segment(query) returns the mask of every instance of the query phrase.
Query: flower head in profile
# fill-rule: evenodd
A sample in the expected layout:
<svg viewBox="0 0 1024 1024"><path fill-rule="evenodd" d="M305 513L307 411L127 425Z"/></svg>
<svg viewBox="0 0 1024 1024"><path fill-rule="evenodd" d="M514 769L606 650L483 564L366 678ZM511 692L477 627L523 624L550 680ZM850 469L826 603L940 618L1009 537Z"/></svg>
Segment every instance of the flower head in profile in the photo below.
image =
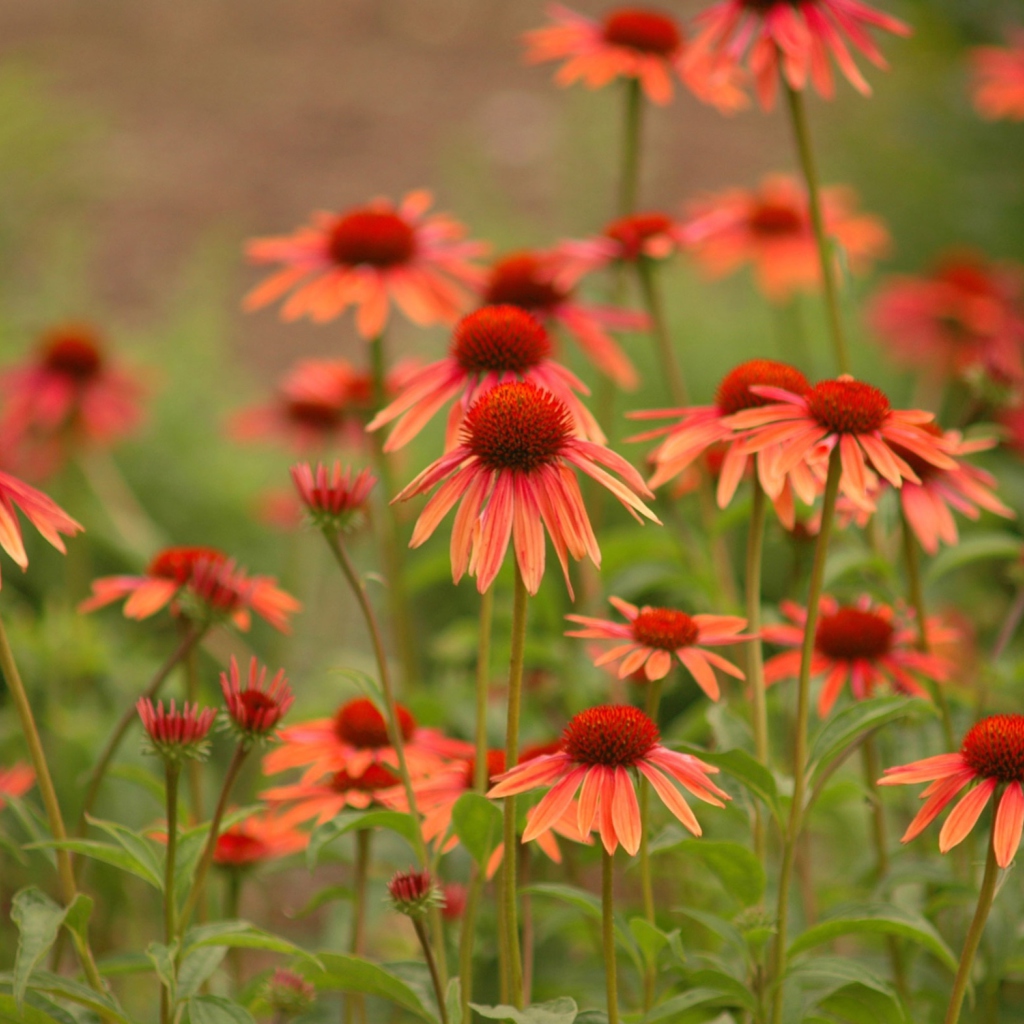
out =
<svg viewBox="0 0 1024 1024"><path fill-rule="evenodd" d="M19 509L46 540L63 554L67 552L61 535L73 536L84 528L68 515L48 496L12 475L0 472L0 545L23 571L27 569L28 559L22 535L22 528L17 513Z"/></svg>
<svg viewBox="0 0 1024 1024"><path fill-rule="evenodd" d="M805 187L791 176L775 175L765 178L756 190L733 189L701 198L690 203L682 234L699 266L712 278L727 276L748 263L753 268L757 288L773 303L787 303L796 293L821 290L821 266ZM889 234L880 218L858 211L854 190L839 186L822 189L821 200L825 231L843 257L844 267L856 274L865 274L876 260L888 252Z"/></svg>
<svg viewBox="0 0 1024 1024"><path fill-rule="evenodd" d="M535 250L522 250L507 254L493 264L482 288L482 300L489 305L514 305L534 314L546 326L564 328L599 371L623 388L634 389L639 379L633 365L609 332L643 330L649 325L645 314L615 307L581 303L575 298L572 286L558 282L561 261L558 253Z"/></svg>
<svg viewBox="0 0 1024 1024"><path fill-rule="evenodd" d="M312 1009L316 1001L316 989L314 985L293 971L283 968L276 968L273 974L267 981L263 990L263 997L269 1007L274 1012L276 1020L285 1020L305 1014Z"/></svg>
<svg viewBox="0 0 1024 1024"><path fill-rule="evenodd" d="M139 699L136 706L148 739L147 747L148 751L159 755L168 761L179 761L186 758L200 760L205 758L209 749L208 735L217 714L216 708L200 709L197 704L184 703L179 711L173 699L165 710L163 700L154 705L151 699L143 697Z"/></svg>
<svg viewBox="0 0 1024 1024"><path fill-rule="evenodd" d="M989 46L977 47L971 51L970 58L973 75L971 87L975 109L986 120L1008 119L1018 121L1024 120L1024 30L1018 29L1011 33L1008 47Z"/></svg>
<svg viewBox="0 0 1024 1024"><path fill-rule="evenodd" d="M1000 714L985 718L973 725L965 735L959 752L938 755L886 770L878 785L931 783L921 794L924 804L901 839L905 843L916 837L966 788L977 782L957 803L943 825L939 837L940 852L946 853L966 838L993 796L998 792L993 833L993 847L998 865L1005 869L1012 862L1019 846L1024 822L1024 714Z"/></svg>
<svg viewBox="0 0 1024 1024"><path fill-rule="evenodd" d="M8 767L0 766L0 811L6 804L6 798L19 798L35 784L35 774L33 770L28 764L17 762Z"/></svg>
<svg viewBox="0 0 1024 1024"><path fill-rule="evenodd" d="M834 91L831 57L849 82L864 96L872 92L852 56L851 47L880 69L889 67L868 30L877 29L902 36L911 34L908 25L858 0L720 0L695 19L699 33L691 48L695 54L725 55L739 61L747 53L747 65L754 78L759 101L766 110L774 105L780 73L791 88L802 92L810 82L822 97L831 98Z"/></svg>
<svg viewBox="0 0 1024 1024"><path fill-rule="evenodd" d="M465 229L448 215L426 213L433 200L429 191L409 192L397 207L383 198L338 214L318 212L310 225L289 236L256 239L247 244L247 255L253 264L276 264L280 268L248 294L243 305L248 310L258 309L287 295L280 312L287 322L305 316L318 323L330 321L352 306L356 307L356 329L367 341L379 336L386 327L392 302L417 326L452 321L470 302L463 285L478 285L480 273L471 261L485 253L484 244L464 240Z"/></svg>
<svg viewBox="0 0 1024 1024"><path fill-rule="evenodd" d="M444 896L440 886L436 883L428 870L418 871L411 869L407 871L398 871L392 877L387 886L391 904L396 911L412 918L422 917L430 907L443 907Z"/></svg>
<svg viewBox="0 0 1024 1024"><path fill-rule="evenodd" d="M366 508L370 494L377 481L375 476L366 468L354 474L351 466L343 469L340 462L335 462L330 470L322 463L318 463L315 470L307 463L297 464L291 468L291 477L302 502L314 526L319 529L335 532L347 530Z"/></svg>
<svg viewBox="0 0 1024 1024"><path fill-rule="evenodd" d="M548 11L552 24L526 33L523 39L527 46L526 61L531 64L564 61L554 77L559 86L568 86L578 81L592 89L600 88L619 78L637 80L650 102L663 105L672 100L674 79L683 82L697 98L716 107L723 113L731 113L746 106L748 101L742 87L742 75L733 61L725 57L687 60L683 29L673 17L659 10L646 7L625 7L613 9L599 22L559 4L549 4Z"/></svg>
<svg viewBox="0 0 1024 1024"><path fill-rule="evenodd" d="M754 386L754 392L772 400L768 405L739 412L727 421L735 430L748 433L741 444L744 451L761 453L759 470L766 493L773 497L782 490L788 473L800 462L818 464L838 447L841 460L840 492L861 507L873 510L870 467L897 489L904 480L920 482L913 469L898 452L906 450L939 469L954 469L957 463L947 454L948 442L924 428L935 418L930 412L892 409L885 394L876 387L843 374L839 379L821 381L801 395L774 386Z"/></svg>
<svg viewBox="0 0 1024 1024"><path fill-rule="evenodd" d="M250 815L221 831L218 837L213 856L215 864L225 869L244 870L293 854L305 848L308 843L308 836L297 830L280 816L268 811L261 811Z"/></svg>
<svg viewBox="0 0 1024 1024"><path fill-rule="evenodd" d="M831 596L821 598L811 661L811 676L825 676L818 702L819 716L827 716L844 687L848 686L855 699L862 700L872 697L879 686L885 685L898 693L928 697L920 678L942 683L949 678L952 666L945 658L917 649L918 632L912 621L898 615L892 607L874 602L866 595L853 604L841 605ZM807 618L806 609L787 601L780 606L789 624L765 626L761 634L766 642L793 649L768 659L764 671L766 684L771 685L785 679L797 678L800 669L801 649ZM929 619L927 626L929 643L941 644L957 637L938 619Z"/></svg>
<svg viewBox="0 0 1024 1024"><path fill-rule="evenodd" d="M466 907L468 893L466 886L456 882L447 882L442 885L444 901L442 908L442 919L447 922L456 922L462 918Z"/></svg>
<svg viewBox="0 0 1024 1024"><path fill-rule="evenodd" d="M259 663L255 656L251 657L247 677L243 682L236 659L232 656L228 672L220 674L220 684L230 722L242 741L248 745L270 738L278 724L294 702L294 697L283 668L268 681L267 668Z"/></svg>
<svg viewBox="0 0 1024 1024"><path fill-rule="evenodd" d="M315 768L307 773L304 781L270 788L261 793L261 798L273 806L284 822L297 824L312 820L319 824L329 821L346 808L364 810L372 806L391 806L381 796L401 783L396 771L379 761L369 763L357 776L342 768L325 775ZM309 778L315 769L319 777Z"/></svg>
<svg viewBox="0 0 1024 1024"><path fill-rule="evenodd" d="M747 623L747 619L723 615L690 615L677 609L647 606L639 607L612 596L608 601L628 620L623 623L577 615L565 616L569 621L580 624L584 629L566 632L566 636L617 641L616 645L595 660L597 666L620 660L618 678L626 678L638 672L649 681L659 680L667 675L673 663L673 656L688 669L701 689L713 700L719 700L720 690L714 671L715 666L736 679L745 679L744 673L725 658L702 648L736 643L750 638L739 635Z"/></svg>
<svg viewBox="0 0 1024 1024"><path fill-rule="evenodd" d="M416 477L396 498L401 501L441 484L420 515L409 544L415 548L426 541L446 514L461 501L454 523L451 545L453 578L457 583L467 571L476 576L478 590L485 593L500 569L511 540L527 591L536 594L544 574L546 528L568 584L568 555L578 560L587 555L598 565L601 557L573 468L577 468L608 489L639 522L642 517L658 521L637 495L651 495L636 470L610 449L575 436L568 408L551 393L527 382L511 382L494 387L479 398L466 415L459 444ZM606 467L619 475L624 483L607 473Z"/></svg>
<svg viewBox="0 0 1024 1024"><path fill-rule="evenodd" d="M703 801L720 807L729 797L707 777L719 770L691 755L678 753L661 745L657 725L639 709L626 705L606 705L588 709L573 717L564 731L560 750L521 764L501 775L487 796L495 798L522 793L538 787L552 787L536 807L522 838L526 843L563 816L579 792L575 812L580 833L587 836L596 829L607 852L613 854L620 842L631 856L639 849L641 834L640 812L630 768L646 778L673 815L696 836L701 834L701 826L674 783Z"/></svg>
<svg viewBox="0 0 1024 1024"><path fill-rule="evenodd" d="M143 575L102 577L92 582L92 595L79 605L79 611L89 612L125 598L124 615L141 621L168 606L173 614L203 625L227 619L240 629L247 630L251 623L251 613L255 612L281 632L289 632L289 617L302 607L298 601L278 587L274 578L267 576L251 576L224 553L212 548L199 546L168 547L156 555Z"/></svg>
<svg viewBox="0 0 1024 1024"><path fill-rule="evenodd" d="M455 327L447 357L409 375L403 392L366 427L370 432L398 420L384 446L385 452L399 449L413 439L445 404L452 402L447 424L446 448L455 444L467 410L479 395L502 382L528 381L558 397L569 409L576 432L582 437L603 444L605 437L593 415L586 408L578 396L590 392L575 375L551 358L552 346L546 328L534 314L517 305L486 305L462 318Z"/></svg>
<svg viewBox="0 0 1024 1024"><path fill-rule="evenodd" d="M1010 263L996 263L975 250L959 249L945 252L926 275L893 277L876 294L868 310L868 322L881 340L887 353L900 363L939 379L953 377L973 383L984 379L1003 386L1024 384L1024 267Z"/></svg>

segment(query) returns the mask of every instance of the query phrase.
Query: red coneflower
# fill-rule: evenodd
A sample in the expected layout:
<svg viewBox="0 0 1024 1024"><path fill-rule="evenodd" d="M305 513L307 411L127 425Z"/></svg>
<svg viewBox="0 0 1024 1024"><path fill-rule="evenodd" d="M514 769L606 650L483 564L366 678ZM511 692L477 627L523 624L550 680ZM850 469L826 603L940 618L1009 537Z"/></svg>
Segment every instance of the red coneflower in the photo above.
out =
<svg viewBox="0 0 1024 1024"><path fill-rule="evenodd" d="M740 61L749 48L748 67L754 77L759 100L766 110L773 106L780 73L792 89L800 91L811 81L819 94L829 99L833 94L833 75L829 58L833 58L848 81L865 96L872 91L853 60L850 45L880 69L889 67L866 29L874 28L907 37L912 30L904 23L857 0L723 0L697 16L696 23L700 31L690 50L699 58L704 52Z"/></svg>
<svg viewBox="0 0 1024 1024"><path fill-rule="evenodd" d="M403 392L367 425L371 432L397 419L397 423L384 445L384 451L395 451L411 441L446 403L454 400L448 419L446 441L448 449L455 443L467 410L480 394L499 384L518 380L530 382L560 399L571 412L576 432L583 438L603 444L605 438L596 420L576 395L590 392L574 374L550 358L552 349L548 333L536 316L520 307L506 304L485 306L462 318L454 328L448 357L409 375Z"/></svg>
<svg viewBox="0 0 1024 1024"><path fill-rule="evenodd" d="M480 271L469 262L485 253L485 245L464 240L465 228L446 215L425 213L433 201L429 191L410 191L396 208L384 198L339 214L316 213L310 226L299 229L294 235L251 240L246 249L252 263L284 266L248 294L243 305L248 310L258 309L292 292L280 311L285 321L307 316L318 323L332 320L350 306L356 306L356 329L367 340L380 336L386 325L392 300L417 325L452 321L468 304L468 295L459 284L479 285Z"/></svg>
<svg viewBox="0 0 1024 1024"><path fill-rule="evenodd" d="M988 120L1004 119L1024 120L1024 31L1019 29L1010 33L1010 45L1006 47L987 46L973 48L970 57L973 72L972 93L975 108L982 117Z"/></svg>
<svg viewBox="0 0 1024 1024"><path fill-rule="evenodd" d="M645 606L640 608L617 597L610 597L609 601L627 620L625 624L579 615L566 615L567 620L583 625L585 629L566 632L567 637L615 640L620 643L594 660L595 667L621 659L618 674L623 679L638 672L650 682L664 678L672 667L673 653L690 672L701 689L713 700L719 700L720 690L713 666L738 679L745 679L744 673L729 661L702 647L733 644L750 638L739 635L747 623L747 619L724 615L690 615L676 609Z"/></svg>
<svg viewBox="0 0 1024 1024"><path fill-rule="evenodd" d="M0 472L0 546L24 571L28 565L28 558L24 545L21 526L17 513L19 509L46 540L61 552L67 553L61 535L72 536L83 530L82 526L68 515L47 495L9 474Z"/></svg>
<svg viewBox="0 0 1024 1024"><path fill-rule="evenodd" d="M35 773L29 765L20 762L7 767L0 766L0 811L6 804L5 798L10 797L18 798L28 791L35 783Z"/></svg>
<svg viewBox="0 0 1024 1024"><path fill-rule="evenodd" d="M218 836L213 858L215 864L225 868L238 869L249 868L261 863L287 856L306 848L309 836L295 829L281 817L269 812L260 812L248 816L221 832Z"/></svg>
<svg viewBox="0 0 1024 1024"><path fill-rule="evenodd" d="M631 856L638 851L641 838L641 817L630 768L642 774L675 817L696 836L702 834L699 823L672 780L703 801L720 807L730 797L706 777L719 770L691 755L674 752L660 744L658 726L640 710L628 705L607 705L588 709L575 716L564 730L561 751L539 757L505 772L487 795L493 798L515 795L542 786L552 787L536 807L522 838L525 843L563 817L579 790L576 813L580 833L588 836L596 827L606 851L612 855L620 842Z"/></svg>
<svg viewBox="0 0 1024 1024"><path fill-rule="evenodd" d="M290 473L300 498L315 526L320 529L343 530L350 526L354 516L365 509L370 494L377 481L376 477L366 468L354 475L351 466L342 470L341 462L335 462L331 471L322 463L318 463L315 472L307 462L291 467Z"/></svg>
<svg viewBox="0 0 1024 1024"><path fill-rule="evenodd" d="M690 202L681 235L700 266L711 278L725 277L744 265L751 264L758 289L772 302L785 303L797 292L821 289L821 265L805 187L794 178L782 174L764 178L757 190L732 189ZM889 246L889 234L879 217L858 212L854 190L839 186L822 189L821 198L825 232L841 252L846 267L854 274L865 274L876 260L887 253Z"/></svg>
<svg viewBox="0 0 1024 1024"><path fill-rule="evenodd" d="M156 753L168 760L179 760L183 758L201 759L206 756L209 746L208 735L218 711L213 707L200 710L197 704L184 703L179 712L173 699L166 710L162 700L155 705L150 698L139 698L136 706L151 746L151 752Z"/></svg>
<svg viewBox="0 0 1024 1024"><path fill-rule="evenodd" d="M313 984L294 972L284 968L276 968L263 990L263 997L270 1008L279 1019L288 1020L306 1013L316 1004L316 989Z"/></svg>
<svg viewBox="0 0 1024 1024"><path fill-rule="evenodd" d="M363 810L375 804L389 806L380 796L400 784L399 776L384 764L374 762L367 765L361 773L355 776L343 768L324 775L317 769L319 780L274 787L261 793L260 798L275 806L284 821L290 824L306 822L314 818L318 825L330 820L347 807Z"/></svg>
<svg viewBox="0 0 1024 1024"><path fill-rule="evenodd" d="M599 23L560 4L550 4L547 11L553 25L528 32L523 37L527 47L526 62L533 64L557 60L566 61L555 74L557 85L567 86L579 81L591 89L601 88L619 77L638 80L647 98L657 104L667 104L673 97L673 80L679 78L700 101L715 105L722 113L731 113L746 106L748 101L741 87L742 74L730 59L687 61L683 28L668 14L646 7L613 8Z"/></svg>
<svg viewBox="0 0 1024 1024"><path fill-rule="evenodd" d="M428 870L419 871L410 870L395 872L387 886L392 905L396 911L411 917L421 917L429 907L443 905L444 895Z"/></svg>
<svg viewBox="0 0 1024 1024"><path fill-rule="evenodd" d="M998 866L1005 868L1011 864L1019 846L1024 822L1024 714L999 714L978 721L965 735L959 752L939 755L885 770L879 786L931 782L921 795L926 801L901 839L905 844L921 833L964 788L976 781L980 782L960 800L947 819L940 833L939 848L944 854L961 842L972 829L994 793L1001 788L1002 792L997 802L993 841Z"/></svg>
<svg viewBox="0 0 1024 1024"><path fill-rule="evenodd" d="M844 686L849 685L852 695L859 700L870 698L879 685L888 684L894 691L917 696L929 696L916 677L924 677L936 682L945 682L949 677L952 666L945 658L917 649L918 633L911 623L899 619L892 607L874 602L866 595L853 604L841 605L831 596L821 598L810 667L811 676L825 676L818 702L818 714L824 718L830 711ZM767 685L798 676L807 610L787 600L779 607L792 625L768 625L761 634L766 642L794 649L771 658L765 663L764 676ZM946 627L936 618L927 622L928 641L940 644L956 638L958 634Z"/></svg>
<svg viewBox="0 0 1024 1024"><path fill-rule="evenodd" d="M451 545L453 577L457 583L468 569L477 579L477 590L485 593L500 569L511 539L527 592L536 594L543 576L545 563L544 529L550 536L568 585L568 555L578 560L587 555L599 565L600 554L572 467L578 468L606 488L640 521L640 516L659 522L636 494L651 495L637 471L620 456L605 447L573 436L571 415L565 405L553 395L525 381L501 384L482 395L467 413L459 444L416 477L395 499L401 501L441 484L421 513L409 545L416 548L427 540L450 509L461 501L454 523ZM626 483L616 480L602 466L619 474Z"/></svg>
<svg viewBox="0 0 1024 1024"><path fill-rule="evenodd" d="M255 656L251 657L247 679L243 684L236 659L232 655L228 673L221 672L220 683L230 721L245 743L269 737L295 700L283 668L279 670L268 683L266 666L261 666Z"/></svg>

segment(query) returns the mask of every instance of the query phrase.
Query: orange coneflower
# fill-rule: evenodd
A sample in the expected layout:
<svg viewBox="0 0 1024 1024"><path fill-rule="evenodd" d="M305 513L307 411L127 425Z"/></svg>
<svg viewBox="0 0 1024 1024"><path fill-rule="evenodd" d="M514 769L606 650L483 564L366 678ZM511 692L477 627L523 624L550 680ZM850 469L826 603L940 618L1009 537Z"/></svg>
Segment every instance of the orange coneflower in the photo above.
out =
<svg viewBox="0 0 1024 1024"><path fill-rule="evenodd" d="M399 776L381 762L369 763L357 776L342 768L323 776L317 781L305 781L271 788L260 793L261 798L273 806L283 821L292 824L314 819L318 825L330 820L347 807L363 810L375 804L387 806L380 798L381 792L392 789L400 784Z"/></svg>
<svg viewBox="0 0 1024 1024"><path fill-rule="evenodd" d="M73 536L84 528L68 515L48 496L12 475L0 472L0 546L24 571L28 565L28 558L24 545L21 526L17 513L18 508L49 543L63 553L66 549L61 535Z"/></svg>
<svg viewBox="0 0 1024 1024"><path fill-rule="evenodd" d="M970 55L974 76L972 87L974 106L982 117L989 120L1003 119L1024 120L1024 31L1017 29L1010 34L1010 45L1006 47L987 46L974 48Z"/></svg>
<svg viewBox="0 0 1024 1024"><path fill-rule="evenodd" d="M220 684L230 722L243 741L250 744L256 740L268 738L294 702L294 696L283 669L279 669L268 682L266 667L261 665L255 656L251 657L247 677L243 682L236 658L232 655L228 673L222 672L220 676Z"/></svg>
<svg viewBox="0 0 1024 1024"><path fill-rule="evenodd" d="M281 817L266 810L248 816L221 832L218 836L213 856L214 863L221 867L233 869L249 868L269 860L280 858L304 849L308 843L309 836L295 829Z"/></svg>
<svg viewBox="0 0 1024 1024"><path fill-rule="evenodd" d="M23 795L35 784L35 772L28 764L17 762L9 767L0 767L0 811L6 804L5 798L10 797L16 798Z"/></svg>
<svg viewBox="0 0 1024 1024"><path fill-rule="evenodd" d="M467 571L476 576L478 591L485 592L498 574L511 539L519 568L529 594L536 594L545 570L545 528L550 536L568 585L568 556L600 563L600 554L573 469L578 468L612 492L634 517L659 521L636 494L651 494L637 471L612 450L575 436L569 409L553 395L525 381L502 384L484 393L466 414L460 444L423 471L395 499L404 500L440 484L418 519L410 544L417 547L428 539L445 515L461 500L454 524L451 545L453 577L457 583ZM626 482L620 482L601 467L613 470Z"/></svg>

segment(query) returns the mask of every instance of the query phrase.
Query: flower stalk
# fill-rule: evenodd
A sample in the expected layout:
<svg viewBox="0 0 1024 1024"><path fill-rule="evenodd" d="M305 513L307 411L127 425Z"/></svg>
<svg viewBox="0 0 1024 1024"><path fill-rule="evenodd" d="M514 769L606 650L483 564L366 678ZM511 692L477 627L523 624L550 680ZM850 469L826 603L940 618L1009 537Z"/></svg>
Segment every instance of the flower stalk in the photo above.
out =
<svg viewBox="0 0 1024 1024"><path fill-rule="evenodd" d="M639 788L639 802L641 818L641 831L638 857L641 889L645 920L651 927L656 927L656 916L652 874L649 849L649 820L650 784L646 777L641 777ZM646 713L656 724L661 695L662 679L649 681L647 690ZM651 964L644 971L643 1009L647 1013L653 1005L655 993L657 974L655 966Z"/></svg>
<svg viewBox="0 0 1024 1024"><path fill-rule="evenodd" d="M747 679L752 693L752 724L755 758L767 768L769 759L769 737L763 649L761 634L761 594L763 547L767 501L755 468L751 513L746 554L745 580L747 629L753 638L747 646ZM763 864L766 854L767 840L763 813L760 804L755 801L753 832L755 854Z"/></svg>
<svg viewBox="0 0 1024 1024"><path fill-rule="evenodd" d="M167 828L167 844L165 854L164 897L164 940L169 948L177 933L177 912L175 882L176 860L178 832L178 786L182 762L176 759L166 758L165 762L166 784L165 788ZM161 990L160 1019L162 1024L167 1024L170 1018L169 990L164 986Z"/></svg>
<svg viewBox="0 0 1024 1024"><path fill-rule="evenodd" d="M619 1024L617 986L617 976L615 938L613 881L614 877L613 867L614 857L602 847L602 931L607 1000L607 1016L609 1024Z"/></svg>

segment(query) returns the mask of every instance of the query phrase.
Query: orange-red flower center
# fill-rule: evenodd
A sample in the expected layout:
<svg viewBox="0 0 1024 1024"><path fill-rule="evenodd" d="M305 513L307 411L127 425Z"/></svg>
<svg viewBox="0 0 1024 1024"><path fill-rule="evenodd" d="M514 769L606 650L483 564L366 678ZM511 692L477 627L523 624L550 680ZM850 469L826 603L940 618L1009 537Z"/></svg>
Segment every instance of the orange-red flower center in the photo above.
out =
<svg viewBox="0 0 1024 1024"><path fill-rule="evenodd" d="M568 292L552 283L547 277L538 256L528 252L512 253L495 263L491 269L490 276L484 295L484 301L489 305L511 304L530 311L546 312L568 299Z"/></svg>
<svg viewBox="0 0 1024 1024"><path fill-rule="evenodd" d="M619 258L626 260L635 260L640 256L644 243L650 238L668 231L672 223L669 216L656 212L634 214L617 219L608 224L603 231L605 236L617 242L621 247Z"/></svg>
<svg viewBox="0 0 1024 1024"><path fill-rule="evenodd" d="M487 781L489 786L494 784L495 778L506 770L506 758L505 751L501 749L492 749L487 752ZM475 782L476 758L472 756L466 764L464 775L464 785L468 788L472 788Z"/></svg>
<svg viewBox="0 0 1024 1024"><path fill-rule="evenodd" d="M815 635L815 646L823 655L836 660L851 660L858 659L877 660L886 655L891 649L894 628L890 621L878 614L854 607L841 607L833 614L820 616Z"/></svg>
<svg viewBox="0 0 1024 1024"><path fill-rule="evenodd" d="M364 749L374 749L390 746L390 741L384 717L371 700L367 698L356 698L343 705L336 713L334 723L335 733L342 742ZM410 740L416 728L416 723L411 713L404 706L395 704L400 729L404 740Z"/></svg>
<svg viewBox="0 0 1024 1024"><path fill-rule="evenodd" d="M413 228L395 213L369 209L362 209L340 216L329 229L328 248L331 258L337 263L350 266L363 265L386 268L409 262L416 250L416 238Z"/></svg>
<svg viewBox="0 0 1024 1024"><path fill-rule="evenodd" d="M338 426L342 419L342 410L335 404L325 401L319 401L311 399L286 400L285 411L288 418L294 423L318 431L330 431Z"/></svg>
<svg viewBox="0 0 1024 1024"><path fill-rule="evenodd" d="M751 385L779 387L799 396L805 395L810 389L809 382L801 372L788 364L766 359L753 359L738 365L723 378L716 392L715 403L722 415L734 414L742 410L768 405L774 400L749 391Z"/></svg>
<svg viewBox="0 0 1024 1024"><path fill-rule="evenodd" d="M613 767L636 765L659 741L658 727L643 711L628 705L605 705L588 709L574 716L563 732L562 747L574 760L583 764Z"/></svg>
<svg viewBox="0 0 1024 1024"><path fill-rule="evenodd" d="M213 548L200 546L183 546L168 548L154 557L147 570L147 575L173 580L180 584L186 584L191 578L196 563L204 562L213 565L220 565L228 560L225 554Z"/></svg>
<svg viewBox="0 0 1024 1024"><path fill-rule="evenodd" d="M813 386L807 395L808 407L811 415L831 432L843 434L869 433L878 430L884 423L891 410L888 399L881 390L864 382L840 379L823 381Z"/></svg>
<svg viewBox="0 0 1024 1024"><path fill-rule="evenodd" d="M748 227L754 234L765 237L777 237L800 234L807 228L808 222L800 210L779 203L767 202L759 202L753 207L748 216Z"/></svg>
<svg viewBox="0 0 1024 1024"><path fill-rule="evenodd" d="M550 356L551 346L546 330L534 316L519 306L505 304L485 306L466 316L457 324L453 332L451 353L463 370L470 374L505 373L522 374Z"/></svg>
<svg viewBox="0 0 1024 1024"><path fill-rule="evenodd" d="M266 858L270 853L270 849L265 842L241 829L236 828L225 831L217 839L214 856L215 862L220 865L241 867Z"/></svg>
<svg viewBox="0 0 1024 1024"><path fill-rule="evenodd" d="M611 12L604 21L602 34L605 42L639 51L643 53L667 56L673 54L682 44L682 36L679 28L673 19L663 13L642 8L622 8Z"/></svg>
<svg viewBox="0 0 1024 1024"><path fill-rule="evenodd" d="M940 261L935 272L935 279L956 289L978 297L995 297L998 292L992 277L971 253L949 254Z"/></svg>
<svg viewBox="0 0 1024 1024"><path fill-rule="evenodd" d="M338 770L332 775L330 785L333 790L342 793L354 790L362 792L374 792L392 787L398 784L400 780L398 776L388 768L378 763L371 763L361 775L353 777L344 769Z"/></svg>
<svg viewBox="0 0 1024 1024"><path fill-rule="evenodd" d="M251 721L259 714L278 708L279 702L267 693L256 689L248 689L239 691L238 698L243 707L247 721Z"/></svg>
<svg viewBox="0 0 1024 1024"><path fill-rule="evenodd" d="M981 776L988 778L994 778L1006 783L1015 781L1024 783L1024 714L1001 714L986 718L973 725L964 738L961 749L961 753L967 764Z"/></svg>
<svg viewBox="0 0 1024 1024"><path fill-rule="evenodd" d="M464 423L464 442L486 467L498 471L516 471L527 473L558 459L572 433L572 421L566 406L553 395L527 382L510 382L490 389L470 408Z"/></svg>
<svg viewBox="0 0 1024 1024"><path fill-rule="evenodd" d="M651 608L641 611L632 624L633 636L637 642L646 646L671 651L694 644L699 637L699 628L692 618L684 612L667 608Z"/></svg>
<svg viewBox="0 0 1024 1024"><path fill-rule="evenodd" d="M47 370L60 374L76 382L81 383L97 376L102 368L103 358L98 347L90 332L83 329L74 331L52 333L44 344L42 359L43 364Z"/></svg>

